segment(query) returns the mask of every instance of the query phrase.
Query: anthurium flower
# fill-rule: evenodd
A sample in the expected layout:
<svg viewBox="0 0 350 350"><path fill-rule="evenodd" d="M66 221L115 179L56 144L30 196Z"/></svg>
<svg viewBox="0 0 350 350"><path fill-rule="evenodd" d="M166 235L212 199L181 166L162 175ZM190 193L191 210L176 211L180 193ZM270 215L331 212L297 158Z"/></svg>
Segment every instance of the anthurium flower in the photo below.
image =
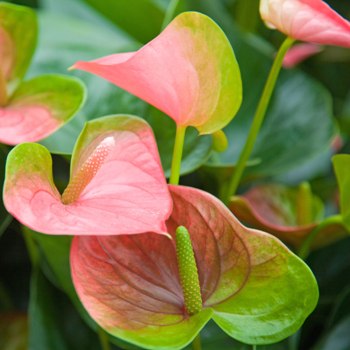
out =
<svg viewBox="0 0 350 350"><path fill-rule="evenodd" d="M166 223L168 231L174 239L170 241L167 237L149 232L144 234L124 236L74 236L71 251L71 268L74 285L84 306L97 323L112 335L148 349L180 349L190 342L211 318L229 335L245 343L262 344L279 341L296 331L315 306L318 296L317 284L309 268L277 239L265 233L244 227L219 200L207 193L193 188L178 186L170 186L174 206L171 216ZM198 272L202 309L195 313L189 311L198 308L198 301L193 294L192 281L187 279L190 289L185 291L181 281L186 280L178 266L181 258L186 267L189 262L188 249L177 245L175 233L181 225L187 228L191 239Z"/></svg>
<svg viewBox="0 0 350 350"><path fill-rule="evenodd" d="M306 184L302 184L299 188L289 188L285 186L273 184L261 185L253 188L241 196L236 196L232 198L229 207L236 217L250 226L269 232L288 244L295 248L299 248L305 240L324 218L324 214L323 205L319 198L309 192ZM342 224L334 223L323 228L317 235L312 245L313 248L318 248L324 246L341 238L347 234Z"/></svg>
<svg viewBox="0 0 350 350"><path fill-rule="evenodd" d="M303 41L310 42L317 44L332 45L350 47L350 23L342 17L323 1L319 0L260 0L260 13L262 18L269 27L277 29L292 38Z"/></svg>
<svg viewBox="0 0 350 350"><path fill-rule="evenodd" d="M72 117L82 104L84 100L85 90L83 86L77 79L56 75L48 75L37 77L25 82L21 82L29 65L35 49L37 34L37 22L35 13L28 8L1 2L0 7L0 142L11 145L17 144L22 142L37 141L46 137L55 131Z"/></svg>
<svg viewBox="0 0 350 350"><path fill-rule="evenodd" d="M321 46L313 44L307 43L301 43L290 48L286 54L283 60L283 66L286 68L292 68L294 67L308 58L318 53L322 50Z"/></svg>
<svg viewBox="0 0 350 350"><path fill-rule="evenodd" d="M79 61L71 68L80 69L95 74L113 83L153 105L171 117L180 126L195 126L201 134L212 133L221 129L233 118L240 106L242 98L242 89L239 68L232 49L226 37L220 28L209 18L203 14L191 12L181 14L172 21L160 35L136 52L115 54L88 62Z"/></svg>
<svg viewBox="0 0 350 350"><path fill-rule="evenodd" d="M53 234L99 235L139 233L151 230L160 233L166 232L164 222L170 215L172 204L160 163L158 152L152 130L146 122L136 117L119 115L102 118L87 123L76 143L72 157L70 182L61 197L53 182L51 155L45 147L34 143L27 143L16 146L8 156L4 189L4 203L7 210L23 224L39 232Z"/></svg>

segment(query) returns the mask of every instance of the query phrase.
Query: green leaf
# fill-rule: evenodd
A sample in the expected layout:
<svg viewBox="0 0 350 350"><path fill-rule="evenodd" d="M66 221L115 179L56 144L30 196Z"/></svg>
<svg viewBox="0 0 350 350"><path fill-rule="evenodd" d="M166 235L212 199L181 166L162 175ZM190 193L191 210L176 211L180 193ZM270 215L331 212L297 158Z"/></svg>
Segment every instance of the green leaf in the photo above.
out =
<svg viewBox="0 0 350 350"><path fill-rule="evenodd" d="M350 337L349 333L350 325L350 316L347 316L332 329L326 336L319 345L314 348L314 350L346 350L350 348Z"/></svg>
<svg viewBox="0 0 350 350"><path fill-rule="evenodd" d="M83 0L101 13L140 42L145 43L149 41L159 34L163 21L165 13L165 8L153 0L117 0L119 1L109 0L100 1L98 0Z"/></svg>
<svg viewBox="0 0 350 350"><path fill-rule="evenodd" d="M340 208L344 223L348 230L350 231L350 171L350 155L344 154L340 154L342 155L337 155L333 157L333 164L338 183L339 190L340 194Z"/></svg>
<svg viewBox="0 0 350 350"><path fill-rule="evenodd" d="M0 37L2 48L0 55L0 59L1 65L0 70L8 84L8 93L10 96L20 82L25 74L29 65L36 46L37 34L37 21L35 12L29 8L2 2L0 4Z"/></svg>
<svg viewBox="0 0 350 350"><path fill-rule="evenodd" d="M29 314L29 322L30 326L29 333L29 350L65 350L67 347L65 340L61 335L57 326L59 316L58 311L55 307L56 303L53 297L52 287L47 281L41 272L39 268L35 268L32 277L31 284Z"/></svg>

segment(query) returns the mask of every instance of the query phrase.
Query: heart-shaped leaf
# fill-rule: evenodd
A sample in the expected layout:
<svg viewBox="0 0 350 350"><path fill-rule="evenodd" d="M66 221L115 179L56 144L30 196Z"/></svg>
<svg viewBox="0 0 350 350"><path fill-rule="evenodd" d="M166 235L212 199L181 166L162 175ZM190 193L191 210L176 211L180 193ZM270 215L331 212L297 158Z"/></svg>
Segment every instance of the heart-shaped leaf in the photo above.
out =
<svg viewBox="0 0 350 350"><path fill-rule="evenodd" d="M287 35L295 39L319 44L334 45L350 47L350 23L343 18L326 3L320 0L260 0L260 13L262 18L270 28L276 28Z"/></svg>
<svg viewBox="0 0 350 350"><path fill-rule="evenodd" d="M51 134L69 120L79 109L83 103L85 98L85 89L82 83L77 79L64 76L54 75L47 75L38 77L22 83L12 96L6 107L0 108L0 142L11 145L15 145L24 142L32 142L40 140Z"/></svg>
<svg viewBox="0 0 350 350"><path fill-rule="evenodd" d="M341 214L343 218L343 221L349 231L350 231L350 204L349 200L350 196L350 155L344 154L340 154L333 157L333 164L338 183L340 195L340 204Z"/></svg>
<svg viewBox="0 0 350 350"><path fill-rule="evenodd" d="M230 44L221 29L208 17L199 13L187 12L180 15L157 37L138 51L134 52L110 55L90 62L79 61L73 67L98 75L137 96L156 107L174 119L177 124L183 126L195 126L201 134L213 133L227 125L239 109L242 98L242 88L239 68Z"/></svg>
<svg viewBox="0 0 350 350"><path fill-rule="evenodd" d="M50 154L42 145L26 143L14 148L9 155L7 163L4 197L5 208L25 225L37 231L52 234L118 234L137 233L153 230L161 234L165 229L164 222L171 213L171 201L161 167L157 148L152 131L146 122L136 117L119 115L100 118L87 124L77 142L72 160L70 181L62 196L55 187L52 176L52 162Z"/></svg>
<svg viewBox="0 0 350 350"><path fill-rule="evenodd" d="M315 306L318 296L317 285L311 272L306 265L275 238L265 233L244 227L221 202L209 194L193 188L170 186L174 204L173 212L167 223L168 232L173 236L177 227L182 225L186 227L190 234L197 265L203 303L203 311L191 317L186 312L183 294L179 278L174 240L150 232L145 234L124 236L80 236L74 238L71 253L71 264L73 280L82 303L93 318L110 333L125 340L150 349L179 349L191 341L211 316L231 336L244 342L261 344L279 341L296 331Z"/></svg>
<svg viewBox="0 0 350 350"><path fill-rule="evenodd" d="M11 95L23 77L29 65L36 46L37 30L37 22L35 12L29 8L2 2L0 4L0 86L2 78L6 82L7 88L7 94Z"/></svg>

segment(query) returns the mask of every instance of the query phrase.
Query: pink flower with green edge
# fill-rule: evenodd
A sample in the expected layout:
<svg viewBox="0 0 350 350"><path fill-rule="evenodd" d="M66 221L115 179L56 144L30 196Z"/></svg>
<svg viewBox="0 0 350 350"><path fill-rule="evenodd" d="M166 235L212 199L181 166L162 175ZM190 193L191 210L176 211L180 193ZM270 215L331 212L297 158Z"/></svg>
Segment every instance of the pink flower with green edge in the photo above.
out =
<svg viewBox="0 0 350 350"><path fill-rule="evenodd" d="M241 196L234 196L229 204L229 208L237 218L251 227L267 231L295 249L299 249L305 240L318 226L324 219L324 209L321 200L310 192L309 186L305 184L300 185L299 188L289 188L282 185L268 184L264 185L256 186ZM319 231L312 244L313 249L319 248L347 236L347 231L342 223L332 223L324 227Z"/></svg>
<svg viewBox="0 0 350 350"><path fill-rule="evenodd" d="M202 134L214 133L227 125L239 109L242 99L242 85L239 68L232 49L227 38L220 28L208 17L202 14L194 12L185 12L176 17L165 29L160 35L136 52L115 54L88 62L80 61L74 64L72 68L83 70L97 75L128 91L156 107L168 115L181 127L193 126Z"/></svg>
<svg viewBox="0 0 350 350"><path fill-rule="evenodd" d="M10 153L7 160L4 190L4 203L6 208L18 221L36 231L49 234L89 235L130 234L140 233L150 230L160 233L166 233L165 221L171 213L172 203L165 180L152 130L145 121L137 117L120 115L101 118L87 123L76 143L72 156L70 182L61 196L53 181L51 155L45 147L34 143L26 143L16 146Z"/></svg>
<svg viewBox="0 0 350 350"><path fill-rule="evenodd" d="M289 49L285 56L283 60L283 66L286 68L292 68L299 64L310 57L319 53L322 51L322 47L318 45L307 43L302 43L297 45L296 45Z"/></svg>
<svg viewBox="0 0 350 350"><path fill-rule="evenodd" d="M260 0L260 13L262 18L269 27L277 29L286 35L294 39L323 45L332 45L346 47L350 47L350 23L336 12L327 4L323 1L319 0Z"/></svg>
<svg viewBox="0 0 350 350"><path fill-rule="evenodd" d="M35 49L37 37L37 21L35 12L29 8L1 2L0 7L0 142L11 145L26 142L38 141L50 135L65 123L79 110L85 99L85 89L81 82L74 78L58 75L48 75L40 76L24 82L22 80L28 68Z"/></svg>
<svg viewBox="0 0 350 350"><path fill-rule="evenodd" d="M250 344L266 344L276 342L287 337L296 331L316 305L318 297L317 284L311 272L304 262L294 255L278 240L269 234L244 227L220 201L208 193L189 187L169 186L173 201L173 211L167 222L167 229L173 239L150 232L131 236L80 236L74 238L71 250L71 268L74 284L81 301L91 316L103 328L112 335L147 349L181 349L191 342L211 318L231 337ZM189 267L190 251L182 246L175 233L180 225L187 228L191 239L197 270L197 276L184 275L181 263ZM199 280L200 294L194 294L196 276Z"/></svg>

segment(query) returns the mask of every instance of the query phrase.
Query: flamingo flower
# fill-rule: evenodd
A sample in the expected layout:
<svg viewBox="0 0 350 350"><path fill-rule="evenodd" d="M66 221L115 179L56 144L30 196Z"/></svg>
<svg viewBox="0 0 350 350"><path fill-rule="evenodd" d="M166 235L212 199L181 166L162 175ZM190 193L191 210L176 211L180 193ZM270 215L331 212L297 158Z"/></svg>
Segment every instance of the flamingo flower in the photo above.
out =
<svg viewBox="0 0 350 350"><path fill-rule="evenodd" d="M160 233L166 233L165 221L170 215L172 204L160 163L157 147L151 129L146 122L136 117L119 115L102 118L87 123L76 144L72 157L70 181L62 196L53 183L51 155L45 147L34 143L26 143L16 146L8 156L4 189L4 203L7 210L23 224L39 232L50 234L100 235L140 233L150 230Z"/></svg>
<svg viewBox="0 0 350 350"><path fill-rule="evenodd" d="M173 201L173 212L165 224L173 239L150 232L131 236L76 236L73 240L70 259L73 281L79 297L87 310L100 326L112 335L148 349L181 349L191 341L211 318L229 335L241 341L252 344L261 344L279 341L296 331L315 306L318 295L317 287L313 275L305 264L274 237L265 233L244 227L220 201L208 193L193 188L169 185ZM181 267L190 268L191 261L190 250L183 247L182 242L178 240L179 226L188 228L198 273L199 291L197 297L195 278L189 279Z"/></svg>
<svg viewBox="0 0 350 350"><path fill-rule="evenodd" d="M260 13L262 18L269 27L275 28L292 38L303 41L324 45L332 45L346 47L350 47L350 23L337 13L322 0L260 0Z"/></svg>
<svg viewBox="0 0 350 350"><path fill-rule="evenodd" d="M88 62L80 61L74 64L72 68L84 70L102 77L153 105L174 119L177 125L182 127L191 126L196 127L201 134L213 133L221 129L233 118L240 106L242 98L242 86L239 68L230 44L221 29L208 17L202 14L193 12L189 12L181 14L172 21L160 35L136 52L115 54Z"/></svg>
<svg viewBox="0 0 350 350"><path fill-rule="evenodd" d="M303 43L296 45L289 49L285 56L283 60L283 66L286 68L292 68L294 67L308 58L312 56L317 54L322 51L322 47L318 45L307 43Z"/></svg>
<svg viewBox="0 0 350 350"><path fill-rule="evenodd" d="M26 142L37 141L48 136L70 119L83 103L85 92L83 85L77 80L72 78L56 75L39 76L28 81L22 82L23 77L28 67L35 48L37 36L37 23L35 14L31 9L2 2L0 6L0 142L11 145Z"/></svg>
<svg viewBox="0 0 350 350"><path fill-rule="evenodd" d="M253 227L269 232L294 248L299 249L305 240L318 226L324 218L323 205L319 198L312 194L307 184L300 185L299 188L290 188L280 185L270 184L255 187L241 196L237 196L233 197L229 205L232 212L242 221ZM346 236L346 230L341 222L335 222L324 226L318 233L312 244L312 248L319 248Z"/></svg>

